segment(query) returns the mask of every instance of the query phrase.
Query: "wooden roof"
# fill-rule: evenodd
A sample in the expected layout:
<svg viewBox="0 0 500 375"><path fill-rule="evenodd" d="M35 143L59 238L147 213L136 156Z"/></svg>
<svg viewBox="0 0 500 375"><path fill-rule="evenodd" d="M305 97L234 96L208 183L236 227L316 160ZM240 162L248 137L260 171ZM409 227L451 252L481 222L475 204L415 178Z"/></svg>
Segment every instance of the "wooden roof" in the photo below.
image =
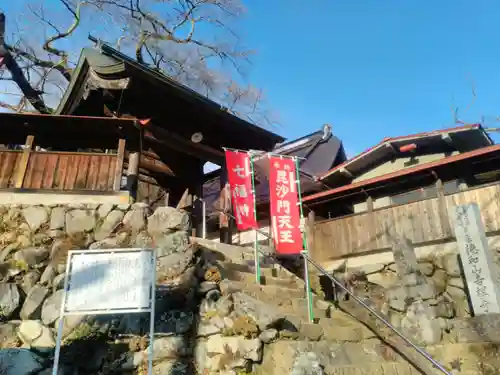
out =
<svg viewBox="0 0 500 375"><path fill-rule="evenodd" d="M193 133L200 131L203 135L202 144L217 149L228 147L242 149L254 149L271 150L275 144L284 141L283 137L236 117L219 105L158 71L136 61L105 44L100 44L100 50L87 48L82 51L78 65L73 75L72 80L57 110L57 114L67 114L101 116L105 114L105 107L119 116L124 115L145 119L150 119L153 124L179 136L190 142Z"/></svg>
<svg viewBox="0 0 500 375"><path fill-rule="evenodd" d="M463 177L465 173L482 173L497 169L500 158L500 145L492 145L471 151L447 157L439 160L400 170L380 176L357 182L340 186L336 188L310 195L304 198L303 201L308 207L313 206L342 199L347 199L353 201L366 199L367 194L372 195L374 191L386 190L383 195L389 194L394 195L397 190L407 190L410 186L430 184L435 181L437 177L449 180ZM401 187L395 189L396 184Z"/></svg>
<svg viewBox="0 0 500 375"><path fill-rule="evenodd" d="M98 148L107 149L116 149L119 138L126 139L128 150L138 148L140 132L138 124L133 120L104 117L68 116L45 115L38 114L0 113L0 144L24 144L28 135L34 135L36 144L42 147L50 147L58 149Z"/></svg>
<svg viewBox="0 0 500 375"><path fill-rule="evenodd" d="M376 145L339 165L336 166L320 177L321 180L333 185L337 182L341 183L358 176L368 169L379 163L386 161L387 159L396 155L405 156L409 154L400 152L400 147L411 144L417 145L416 154L453 151L466 152L494 144L491 139L480 125L468 125L452 128L414 134L396 137L388 137L384 139Z"/></svg>

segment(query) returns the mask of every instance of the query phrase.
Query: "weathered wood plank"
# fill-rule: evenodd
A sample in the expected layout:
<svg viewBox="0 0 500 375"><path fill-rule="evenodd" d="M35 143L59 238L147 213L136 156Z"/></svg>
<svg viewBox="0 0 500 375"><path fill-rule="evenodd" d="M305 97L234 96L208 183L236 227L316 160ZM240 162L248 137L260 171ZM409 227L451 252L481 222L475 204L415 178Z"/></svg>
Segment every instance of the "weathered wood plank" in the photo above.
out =
<svg viewBox="0 0 500 375"><path fill-rule="evenodd" d="M94 155L90 157L90 165L87 179L86 188L88 189L95 190L97 186L99 169L99 165L100 159L98 155Z"/></svg>
<svg viewBox="0 0 500 375"><path fill-rule="evenodd" d="M42 188L45 189L52 189L54 184L57 169L59 160L59 156L57 155L51 154L47 154L47 160L44 177L43 176Z"/></svg>
<svg viewBox="0 0 500 375"><path fill-rule="evenodd" d="M449 212L456 205L477 202L480 208L486 232L495 232L500 230L500 184L497 184L469 190L446 196L442 194L435 198L414 202L408 204L383 208L364 213L347 216L341 218L316 222L313 230L315 243L315 257L319 260L336 259L347 256L360 254L390 248L391 239L388 228L392 228L394 234L406 236L413 244L423 244L431 242L451 240L453 236L453 230L449 220Z"/></svg>
<svg viewBox="0 0 500 375"><path fill-rule="evenodd" d="M125 151L125 143L126 145L125 139L120 139L118 145L116 162L114 172L114 179L113 183L112 190L116 191L120 190L123 172L123 168Z"/></svg>
<svg viewBox="0 0 500 375"><path fill-rule="evenodd" d="M110 158L106 156L101 156L100 159L99 171L98 176L97 190L102 191L106 191L107 189L108 178L109 174Z"/></svg>
<svg viewBox="0 0 500 375"><path fill-rule="evenodd" d="M45 170L48 158L48 155L42 152L32 152L33 165L33 170L31 176L31 181L25 187L35 189L40 189L42 185Z"/></svg>
<svg viewBox="0 0 500 375"><path fill-rule="evenodd" d="M59 158L57 172L56 170L54 181L54 189L63 190L66 177L68 169L69 157L69 155L59 155L58 158Z"/></svg>
<svg viewBox="0 0 500 375"><path fill-rule="evenodd" d="M18 157L20 158L21 153L10 151L3 151L0 153L1 157L0 184L0 188L7 188L11 186L12 181L16 168L16 164Z"/></svg>
<svg viewBox="0 0 500 375"><path fill-rule="evenodd" d="M31 154L29 157L28 162L25 168L24 177L22 180L23 182L21 186L19 187L25 188L29 188L32 182L32 178L35 171L35 165L37 157L36 154ZM18 167L23 170L23 168L22 164ZM20 162L23 163L23 160Z"/></svg>
<svg viewBox="0 0 500 375"><path fill-rule="evenodd" d="M0 173L0 188L6 188L8 185L10 177L9 169L10 165L9 160L9 156L8 152L0 152L0 166L1 164Z"/></svg>
<svg viewBox="0 0 500 375"><path fill-rule="evenodd" d="M113 191L114 189L114 184L116 177L115 168L116 170L116 158L115 156L111 156L110 155L109 160L108 180L107 182L106 191Z"/></svg>
<svg viewBox="0 0 500 375"><path fill-rule="evenodd" d="M75 188L75 184L79 166L79 161L80 163L81 156L77 155L70 155L69 158L68 166L68 170L65 181L64 185L64 189L67 190L74 190Z"/></svg>
<svg viewBox="0 0 500 375"><path fill-rule="evenodd" d="M18 164L17 167L14 186L17 188L22 188L23 184L30 157L30 154L33 146L34 140L34 136L30 135L26 138L25 147L22 153L21 159Z"/></svg>
<svg viewBox="0 0 500 375"><path fill-rule="evenodd" d="M80 165L78 170L76 179L75 184L75 188L78 189L85 189L86 187L87 179L90 163L91 157L87 155L82 155L80 159Z"/></svg>

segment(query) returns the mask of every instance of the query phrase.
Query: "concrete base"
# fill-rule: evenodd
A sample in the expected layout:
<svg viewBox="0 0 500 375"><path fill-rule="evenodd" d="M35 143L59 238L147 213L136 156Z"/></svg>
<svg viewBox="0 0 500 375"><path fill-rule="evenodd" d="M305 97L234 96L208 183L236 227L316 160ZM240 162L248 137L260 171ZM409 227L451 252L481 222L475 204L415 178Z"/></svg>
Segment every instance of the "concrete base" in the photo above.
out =
<svg viewBox="0 0 500 375"><path fill-rule="evenodd" d="M128 204L132 202L128 191L112 192L111 193L87 192L78 191L72 192L56 191L52 192L44 191L14 190L0 191L0 204L5 205L15 204L34 205L76 204L74 203L83 204Z"/></svg>

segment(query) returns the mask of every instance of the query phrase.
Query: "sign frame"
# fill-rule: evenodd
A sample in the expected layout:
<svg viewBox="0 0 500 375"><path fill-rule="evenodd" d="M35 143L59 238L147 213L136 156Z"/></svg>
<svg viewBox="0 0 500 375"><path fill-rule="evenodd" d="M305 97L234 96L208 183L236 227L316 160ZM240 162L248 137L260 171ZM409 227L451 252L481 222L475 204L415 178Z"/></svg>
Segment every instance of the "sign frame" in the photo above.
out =
<svg viewBox="0 0 500 375"><path fill-rule="evenodd" d="M150 312L149 343L149 353L148 374L152 375L153 366L154 334L155 305L156 293L156 251L151 248L121 248L119 249L99 249L77 250L72 250L68 252L64 282L64 289L62 302L60 308L60 315L58 325L56 344L52 375L58 375L58 369L62 340L62 336L65 316L76 315L103 315L116 314L139 313ZM150 256L151 266L149 302L149 308L106 309L100 310L84 310L66 311L66 306L69 295L71 291L70 286L72 260L75 255L93 254L134 253L149 252Z"/></svg>

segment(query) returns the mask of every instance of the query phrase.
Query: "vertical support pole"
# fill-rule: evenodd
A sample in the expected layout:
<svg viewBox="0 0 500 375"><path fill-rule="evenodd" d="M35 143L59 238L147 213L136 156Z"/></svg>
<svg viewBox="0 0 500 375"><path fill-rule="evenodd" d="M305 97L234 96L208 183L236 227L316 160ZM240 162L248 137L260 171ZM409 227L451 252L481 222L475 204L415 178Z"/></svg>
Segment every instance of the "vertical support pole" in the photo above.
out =
<svg viewBox="0 0 500 375"><path fill-rule="evenodd" d="M155 316L155 311L156 289L156 253L153 249L152 254L153 254L152 259L152 273L151 298L150 305L151 309L150 316L150 331L149 352L148 375L153 375L154 348L154 338Z"/></svg>
<svg viewBox="0 0 500 375"><path fill-rule="evenodd" d="M193 185L191 194L193 198L192 205L193 227L196 237L203 237L204 226L205 224L203 197L203 185L204 181L203 164L199 163L200 164L192 168L196 170L196 176Z"/></svg>
<svg viewBox="0 0 500 375"><path fill-rule="evenodd" d="M67 295L69 288L69 277L71 261L71 256L68 256L66 262L66 266L64 282L64 292L62 302L60 308L57 337L53 363L52 375L58 375L58 368L59 364L61 347L63 336L64 319L65 315L66 303Z"/></svg>
<svg viewBox="0 0 500 375"><path fill-rule="evenodd" d="M366 204L367 208L367 212L373 212L374 206L373 198L370 195L367 199Z"/></svg>
<svg viewBox="0 0 500 375"><path fill-rule="evenodd" d="M308 313L308 318L310 322L314 322L313 300L312 296L312 292L310 286L309 272L308 251L308 244L307 235L304 226L304 216L301 193L300 178L300 172L298 159L295 156L294 158L296 169L296 180L299 203L300 213L300 218L302 229L302 233L303 245L304 249L302 253L303 254L304 270L304 276L305 282L306 294Z"/></svg>
<svg viewBox="0 0 500 375"><path fill-rule="evenodd" d="M115 170L115 174L113 186L113 190L116 191L120 191L123 171L124 158L125 150L125 139L120 139L118 143L117 156Z"/></svg>
<svg viewBox="0 0 500 375"><path fill-rule="evenodd" d="M261 276L260 261L260 257L258 245L258 232L255 228L254 233L254 253L255 271L255 275L257 284L261 284ZM256 198L257 200L255 185L255 178L254 168L253 153L249 153L250 159L251 183L252 181L252 191L254 206L254 215L255 221L257 224L257 209Z"/></svg>
<svg viewBox="0 0 500 375"><path fill-rule="evenodd" d="M130 193L132 199L135 201L137 197L138 179L139 164L140 154L139 152L130 152L128 159L127 182L127 189Z"/></svg>
<svg viewBox="0 0 500 375"><path fill-rule="evenodd" d="M33 145L34 139L34 135L29 135L26 139L20 162L19 162L16 173L14 185L15 188L22 188L29 160Z"/></svg>
<svg viewBox="0 0 500 375"><path fill-rule="evenodd" d="M60 315L58 324L57 337L56 346L55 350L53 367L52 371L52 375L58 375L58 366L60 357L61 345L63 331L64 321L64 315Z"/></svg>
<svg viewBox="0 0 500 375"><path fill-rule="evenodd" d="M203 199L202 204L202 238L205 239L206 237L206 203Z"/></svg>
<svg viewBox="0 0 500 375"><path fill-rule="evenodd" d="M452 237L454 232L453 232L449 218L444 189L444 185L441 179L437 179L436 183L436 187L438 202L439 214L439 218L444 231L447 237Z"/></svg>
<svg viewBox="0 0 500 375"><path fill-rule="evenodd" d="M227 167L224 163L224 165L220 167L222 168L220 178L220 187L221 191L220 198L220 208L223 212L219 213L219 224L220 242L222 243L231 244L232 241L231 220L230 216L223 213L231 210L231 202L230 191L228 181L227 171Z"/></svg>

